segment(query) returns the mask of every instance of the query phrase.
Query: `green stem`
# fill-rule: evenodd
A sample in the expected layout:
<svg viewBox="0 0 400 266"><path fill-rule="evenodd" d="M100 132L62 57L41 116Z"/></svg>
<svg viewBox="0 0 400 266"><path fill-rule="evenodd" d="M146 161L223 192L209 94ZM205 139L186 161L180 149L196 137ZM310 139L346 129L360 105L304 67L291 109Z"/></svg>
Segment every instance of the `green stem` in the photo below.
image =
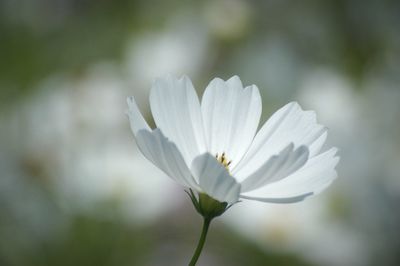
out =
<svg viewBox="0 0 400 266"><path fill-rule="evenodd" d="M204 245L206 238L209 226L211 222L212 218L204 218L204 221L202 230L201 234L197 247L191 260L189 264L189 266L195 266L196 263L200 255Z"/></svg>

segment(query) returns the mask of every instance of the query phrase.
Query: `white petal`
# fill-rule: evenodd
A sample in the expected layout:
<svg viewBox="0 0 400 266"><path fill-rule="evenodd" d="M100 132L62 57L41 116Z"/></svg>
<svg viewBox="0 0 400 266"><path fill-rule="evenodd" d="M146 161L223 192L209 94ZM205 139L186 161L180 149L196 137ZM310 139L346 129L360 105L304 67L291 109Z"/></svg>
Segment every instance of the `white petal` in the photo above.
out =
<svg viewBox="0 0 400 266"><path fill-rule="evenodd" d="M170 177L183 186L190 187L197 190L198 189L198 185L191 175L190 171L187 166L181 154L175 144L169 141L158 128L153 131L143 130L139 130L136 135L136 140L139 148L145 156L148 159Z"/></svg>
<svg viewBox="0 0 400 266"><path fill-rule="evenodd" d="M175 143L182 154L187 164L190 165L194 157L206 151L206 147L204 137L204 133L199 100L192 84L188 77L184 77L179 80L173 77L169 76L162 79L156 79L153 85L150 95L150 102L152 114L157 126L171 141Z"/></svg>
<svg viewBox="0 0 400 266"><path fill-rule="evenodd" d="M295 101L286 105L273 114L270 119L266 122L257 134L254 140L245 156L240 162L232 171L234 176L248 176L258 169L264 164L266 159L278 153L290 143L293 142L296 148L303 145L308 147L310 152L310 158L318 153L326 138L326 127L317 124L315 112L311 111L303 111Z"/></svg>
<svg viewBox="0 0 400 266"><path fill-rule="evenodd" d="M332 183L332 182L337 176L335 169L340 157L335 156L337 149L332 147L331 149L310 159L303 167L286 178L271 184L265 186L259 189L248 192L240 196L243 198L271 202L289 200L301 200L310 195L318 194L319 193Z"/></svg>
<svg viewBox="0 0 400 266"><path fill-rule="evenodd" d="M307 161L309 153L308 149L304 146L301 146L295 150L292 142L283 150L277 155L272 156L266 163L250 176L241 183L242 187L242 193L247 192L277 181L288 176L303 166Z"/></svg>
<svg viewBox="0 0 400 266"><path fill-rule="evenodd" d="M309 196L313 195L313 193L308 193L293 197L275 198L270 198L256 197L252 197L243 195L239 196L244 199L255 200L263 202L273 203L282 204L286 204L293 203L297 202L302 201Z"/></svg>
<svg viewBox="0 0 400 266"><path fill-rule="evenodd" d="M240 184L236 182L234 178L230 176L228 172L215 158L215 157L208 153L206 153L195 158L192 164L191 170L193 175L199 182L202 191L218 201L223 202L233 203L237 201L239 197L240 189Z"/></svg>
<svg viewBox="0 0 400 266"><path fill-rule="evenodd" d="M234 167L242 157L250 145L257 129L261 113L261 98L257 87L253 85L243 89L243 85L238 77L234 76L226 82L218 78L212 80L205 90L202 100L201 107L203 118L205 133L208 145L208 151L215 155L225 153L229 161L232 160L231 167Z"/></svg>
<svg viewBox="0 0 400 266"><path fill-rule="evenodd" d="M134 97L133 96L127 98L128 108L129 108L127 113L129 117L131 129L134 135L136 135L138 131L143 129L150 130L150 128L143 117L139 110L135 101Z"/></svg>
<svg viewBox="0 0 400 266"><path fill-rule="evenodd" d="M327 129L326 127L322 129L322 133L323 132L309 147L310 153L310 157L313 157L319 153L321 149L327 138Z"/></svg>

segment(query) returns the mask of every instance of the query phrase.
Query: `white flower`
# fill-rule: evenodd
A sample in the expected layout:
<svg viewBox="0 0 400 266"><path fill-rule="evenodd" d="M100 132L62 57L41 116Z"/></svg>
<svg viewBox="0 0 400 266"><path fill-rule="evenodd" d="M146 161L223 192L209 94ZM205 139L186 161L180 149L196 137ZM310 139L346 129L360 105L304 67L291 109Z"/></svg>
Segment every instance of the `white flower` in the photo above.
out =
<svg viewBox="0 0 400 266"><path fill-rule="evenodd" d="M157 127L154 131L149 127L140 112L133 97L128 98L130 124L138 146L146 158L177 182L200 193L204 193L221 202L233 204L240 198L275 203L290 203L300 201L307 197L320 192L328 186L337 176L335 168L340 158L335 155L337 149L333 148L321 153L320 151L327 137L327 128L317 123L315 112L302 110L298 103L292 102L275 112L256 134L262 109L261 99L258 88L254 85L244 88L239 77L235 76L226 81L216 78L208 85L200 103L194 88L189 78L185 77L179 79L169 76L165 78L156 79L151 89L150 98L151 111Z"/></svg>

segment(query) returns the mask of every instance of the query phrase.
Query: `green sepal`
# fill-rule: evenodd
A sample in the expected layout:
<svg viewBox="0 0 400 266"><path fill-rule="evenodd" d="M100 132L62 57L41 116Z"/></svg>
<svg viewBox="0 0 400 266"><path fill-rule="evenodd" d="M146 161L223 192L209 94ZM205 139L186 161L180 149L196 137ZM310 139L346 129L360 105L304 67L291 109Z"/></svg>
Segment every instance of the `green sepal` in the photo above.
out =
<svg viewBox="0 0 400 266"><path fill-rule="evenodd" d="M198 199L190 188L189 191L191 192L185 191L189 196L197 212L205 218L208 219L212 219L223 214L230 207L227 202L221 202L215 199L204 193L199 193Z"/></svg>
<svg viewBox="0 0 400 266"><path fill-rule="evenodd" d="M226 210L228 206L228 202L221 202L215 199L204 193L200 193L199 196L199 204L202 216L206 218L213 218L222 215Z"/></svg>
<svg viewBox="0 0 400 266"><path fill-rule="evenodd" d="M200 213L200 208L199 203L197 199L192 190L193 189L189 189L190 192L189 193L186 189L185 192L187 193L191 200L196 210L196 211Z"/></svg>

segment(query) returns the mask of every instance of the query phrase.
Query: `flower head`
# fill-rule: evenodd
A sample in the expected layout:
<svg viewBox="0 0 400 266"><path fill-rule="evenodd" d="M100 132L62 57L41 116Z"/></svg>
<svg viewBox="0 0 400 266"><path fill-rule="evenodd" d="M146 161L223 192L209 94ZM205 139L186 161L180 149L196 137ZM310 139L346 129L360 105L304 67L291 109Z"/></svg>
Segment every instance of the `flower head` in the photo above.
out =
<svg viewBox="0 0 400 266"><path fill-rule="evenodd" d="M190 79L186 77L179 79L169 76L155 80L150 93L150 107L157 127L151 130L141 114L132 96L128 98L130 124L138 146L144 156L178 183L197 192L201 195L205 194L227 206L237 202L240 198L275 203L290 203L300 201L325 189L337 176L335 168L339 160L336 147L320 152L327 137L327 128L317 123L315 112L302 110L298 103L294 102L289 103L274 113L257 133L262 108L261 99L258 88L254 85L244 88L239 77L235 76L226 81L216 78L208 85L200 102Z"/></svg>

